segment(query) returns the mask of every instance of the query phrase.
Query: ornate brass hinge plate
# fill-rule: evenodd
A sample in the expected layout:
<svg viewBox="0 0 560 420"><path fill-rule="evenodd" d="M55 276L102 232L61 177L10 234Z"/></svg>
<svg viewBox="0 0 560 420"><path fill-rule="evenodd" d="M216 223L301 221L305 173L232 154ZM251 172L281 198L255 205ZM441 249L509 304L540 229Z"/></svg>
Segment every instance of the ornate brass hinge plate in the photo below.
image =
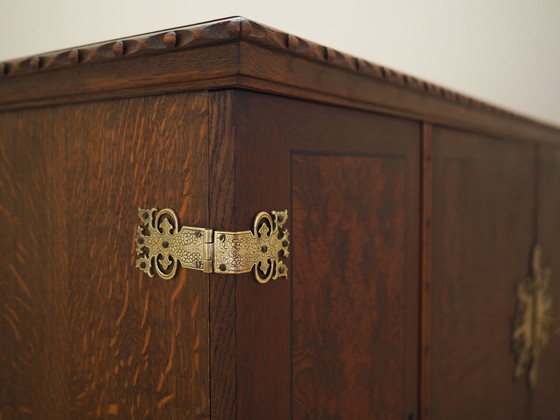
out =
<svg viewBox="0 0 560 420"><path fill-rule="evenodd" d="M281 277L287 277L287 268L280 258L289 255L289 232L283 226L289 216L287 211L260 212L255 218L252 231L228 232L196 227L180 226L176 213L170 209L157 210L158 209L139 209L138 213L143 224L137 228L136 252L139 256L135 266L153 278L154 274L164 279L174 278L179 264L184 268L198 270L208 273L238 274L253 271L256 280L262 283Z"/></svg>
<svg viewBox="0 0 560 420"><path fill-rule="evenodd" d="M517 358L515 373L516 377L526 376L529 387L534 388L537 382L539 361L543 350L548 344L551 330L559 334L560 319L552 317L552 296L550 292L551 269L543 265L540 247L536 245L533 251L531 267L531 276L517 286L517 310L514 320L513 345ZM555 326L556 330L551 329Z"/></svg>

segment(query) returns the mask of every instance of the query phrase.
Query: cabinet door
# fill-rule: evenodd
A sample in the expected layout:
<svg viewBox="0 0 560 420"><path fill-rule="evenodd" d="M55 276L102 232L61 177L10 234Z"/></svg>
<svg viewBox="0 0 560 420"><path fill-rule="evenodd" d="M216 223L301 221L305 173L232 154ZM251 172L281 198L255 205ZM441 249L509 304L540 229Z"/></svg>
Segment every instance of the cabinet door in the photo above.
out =
<svg viewBox="0 0 560 420"><path fill-rule="evenodd" d="M236 188L237 224L240 229L261 210L288 208L291 245L288 280L281 278L261 286L249 275L237 277L237 414L239 419L392 419L415 418L417 407L419 243L419 176L420 126L416 122L256 93L239 92L237 97Z"/></svg>
<svg viewBox="0 0 560 420"><path fill-rule="evenodd" d="M149 277L135 268L135 236L139 206L170 207L177 210L181 220L205 226L207 222L207 94L201 93L107 101L1 113L0 121L0 269L0 418L80 419L101 418L201 419L209 417L208 302L208 276L196 271L180 270L173 282Z"/></svg>
<svg viewBox="0 0 560 420"><path fill-rule="evenodd" d="M499 140L436 127L433 132L433 266L432 293L431 350L431 406L434 419L528 419L528 401L526 385L523 380L513 382L515 360L511 348L512 319L516 309L516 285L528 275L533 237L535 190L534 147L524 144Z"/></svg>
<svg viewBox="0 0 560 420"><path fill-rule="evenodd" d="M560 319L560 147L546 146L539 146L538 167L538 235L537 242L541 245L544 265L551 268L551 277L550 292L552 296L552 315ZM539 363L538 380L534 391L531 395L531 402L533 414L532 418L536 420L556 419L560 418L560 402L558 388L560 381L560 337L552 335L548 345L544 350Z"/></svg>

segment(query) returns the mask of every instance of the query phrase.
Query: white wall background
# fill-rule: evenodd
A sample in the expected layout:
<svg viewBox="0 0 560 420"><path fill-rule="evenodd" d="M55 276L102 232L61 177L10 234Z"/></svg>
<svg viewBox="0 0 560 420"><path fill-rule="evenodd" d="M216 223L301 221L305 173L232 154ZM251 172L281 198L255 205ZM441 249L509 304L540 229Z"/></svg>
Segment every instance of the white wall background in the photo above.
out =
<svg viewBox="0 0 560 420"><path fill-rule="evenodd" d="M337 49L436 83L489 102L560 126L560 0L324 0L320 1L290 0L271 2L252 0L95 0L0 0L0 60L4 60L64 48L235 15L240 15Z"/></svg>

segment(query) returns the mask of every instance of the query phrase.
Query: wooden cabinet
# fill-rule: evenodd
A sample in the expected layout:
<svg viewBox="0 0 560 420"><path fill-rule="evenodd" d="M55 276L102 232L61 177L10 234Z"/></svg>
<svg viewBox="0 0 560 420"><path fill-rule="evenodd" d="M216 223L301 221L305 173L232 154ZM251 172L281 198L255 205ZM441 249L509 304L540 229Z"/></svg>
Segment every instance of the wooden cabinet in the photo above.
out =
<svg viewBox="0 0 560 420"><path fill-rule="evenodd" d="M531 256L537 242L542 247L543 263L551 269L551 296L560 303L560 131L407 76L241 18L232 18L3 63L0 69L0 258L4 270L0 282L0 418L120 418L301 420L306 419L547 419L560 417L556 391L560 382L560 338L551 337L539 360L538 381L531 391L523 377L515 379L516 354L512 349L512 333L516 318L518 285L531 275ZM249 230L258 212L287 209L290 255L283 258L289 275L261 284L250 273L228 274L181 268L171 280L148 276L136 267L138 208L174 209L182 225L234 232Z"/></svg>

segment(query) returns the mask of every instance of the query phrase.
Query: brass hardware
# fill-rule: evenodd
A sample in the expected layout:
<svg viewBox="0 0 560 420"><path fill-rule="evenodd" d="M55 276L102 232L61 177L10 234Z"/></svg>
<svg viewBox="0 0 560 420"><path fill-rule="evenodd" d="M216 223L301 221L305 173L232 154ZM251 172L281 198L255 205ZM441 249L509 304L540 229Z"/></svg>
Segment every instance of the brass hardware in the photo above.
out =
<svg viewBox="0 0 560 420"><path fill-rule="evenodd" d="M151 277L157 275L164 279L174 278L179 263L182 267L210 273L237 274L253 271L256 280L261 283L281 277L287 277L288 268L279 257L289 255L289 232L283 226L289 216L287 211L260 212L255 218L252 231L230 232L187 226L181 227L174 211L170 209L156 210L158 209L139 209L138 213L143 225L137 227L137 242L136 251L139 256L135 266Z"/></svg>
<svg viewBox="0 0 560 420"><path fill-rule="evenodd" d="M513 345L517 358L517 364L515 370L515 377L526 375L529 387L533 389L537 383L539 362L541 354L549 341L551 327L556 326L555 333L560 334L560 319L551 317L552 307L552 297L549 290L551 275L551 269L543 266L540 246L536 245L533 251L532 259L531 276L517 286L517 309L513 334Z"/></svg>

